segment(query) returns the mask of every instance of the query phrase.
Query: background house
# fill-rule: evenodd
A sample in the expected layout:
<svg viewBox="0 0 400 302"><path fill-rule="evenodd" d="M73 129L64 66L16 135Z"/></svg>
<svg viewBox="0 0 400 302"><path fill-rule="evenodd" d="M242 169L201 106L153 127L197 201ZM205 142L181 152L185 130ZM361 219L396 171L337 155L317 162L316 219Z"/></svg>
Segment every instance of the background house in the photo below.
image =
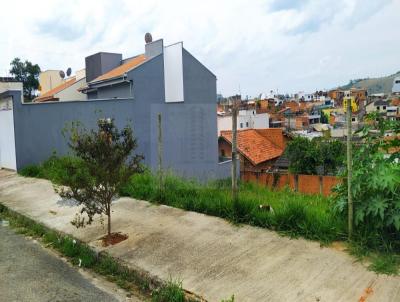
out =
<svg viewBox="0 0 400 302"><path fill-rule="evenodd" d="M283 134L282 129L250 129L246 130L237 131L237 145L240 161L240 171L264 172L273 168L277 159L282 156L286 146L286 138ZM219 153L221 160L232 157L232 131L228 130L229 131L221 131L221 135L219 139Z"/></svg>
<svg viewBox="0 0 400 302"><path fill-rule="evenodd" d="M34 99L34 102L62 101L77 100L86 100L87 98L85 94L79 90L85 86L86 86L86 79L85 68L76 72L76 75L66 79L62 79L57 86L51 85L52 89L46 90L42 88L42 82L39 83L42 89L40 95ZM46 83L52 83L47 77L42 76L42 80ZM50 75L54 77L54 73ZM62 78L58 76L60 79Z"/></svg>
<svg viewBox="0 0 400 302"><path fill-rule="evenodd" d="M269 113L257 113L255 109L251 110L239 110L237 118L237 127L239 130L250 129L264 129L269 127ZM220 135L221 131L228 130L232 130L232 114L228 114L223 116L222 115L217 117L217 121L218 135Z"/></svg>

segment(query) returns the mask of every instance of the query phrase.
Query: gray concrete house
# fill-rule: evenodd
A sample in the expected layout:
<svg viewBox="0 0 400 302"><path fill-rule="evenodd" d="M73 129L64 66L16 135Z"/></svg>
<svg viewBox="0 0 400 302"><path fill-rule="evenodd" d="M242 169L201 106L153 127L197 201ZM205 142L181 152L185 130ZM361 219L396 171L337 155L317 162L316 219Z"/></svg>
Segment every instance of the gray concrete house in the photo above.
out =
<svg viewBox="0 0 400 302"><path fill-rule="evenodd" d="M46 159L55 151L59 154L66 154L68 150L67 143L61 132L64 127L73 121L80 121L88 128L95 127L97 119L101 117L114 118L118 127L128 124L132 126L139 145L138 152L144 155L146 164L153 169L157 169L157 116L161 113L162 119L164 168L186 177L193 177L201 179L224 178L229 176L231 162L218 163L218 150L216 104L216 76L184 48L182 42L164 47L163 39L145 44L145 53L124 60L121 54L100 52L85 59L87 85L80 90L87 94L87 100L74 100L62 102L51 102L27 104L22 104L17 91L8 91L4 97L13 97L12 115L7 111L10 122L4 134L0 132L0 136L9 135L12 131L15 142L15 163L10 167L18 170L30 164L36 164ZM0 145L0 150L8 149L8 146Z"/></svg>

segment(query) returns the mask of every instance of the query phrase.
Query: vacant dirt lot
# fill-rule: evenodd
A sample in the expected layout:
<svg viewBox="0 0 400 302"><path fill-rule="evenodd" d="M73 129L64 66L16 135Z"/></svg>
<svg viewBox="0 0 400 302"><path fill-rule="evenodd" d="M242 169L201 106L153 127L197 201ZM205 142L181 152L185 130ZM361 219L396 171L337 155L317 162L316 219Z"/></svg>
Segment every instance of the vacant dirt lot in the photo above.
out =
<svg viewBox="0 0 400 302"><path fill-rule="evenodd" d="M210 301L217 301L235 294L236 301L325 301L358 301L366 289L371 287L372 291L366 301L393 302L400 302L400 277L377 276L346 253L333 248L321 248L319 243L302 240L292 240L279 236L273 232L248 226L236 227L221 219L162 206L155 206L148 203L127 198L122 198L115 202L113 213L113 231L120 231L129 235L129 239L106 249L110 254L123 260L130 265L138 267L164 279L172 277L182 279L185 288L202 295ZM88 228L76 230L69 222L77 211L75 207L63 204L53 191L52 186L48 181L23 178L7 172L0 172L0 202L53 228L70 233L98 248L98 238L106 231L98 221Z"/></svg>

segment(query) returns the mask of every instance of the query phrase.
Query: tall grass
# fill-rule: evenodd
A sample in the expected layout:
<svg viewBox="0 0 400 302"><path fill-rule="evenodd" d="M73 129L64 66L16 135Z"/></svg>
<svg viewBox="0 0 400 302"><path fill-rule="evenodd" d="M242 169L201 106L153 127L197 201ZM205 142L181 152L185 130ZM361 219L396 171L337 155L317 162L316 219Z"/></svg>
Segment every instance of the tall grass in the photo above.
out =
<svg viewBox="0 0 400 302"><path fill-rule="evenodd" d="M241 183L238 202L234 205L232 201L230 189L228 181L211 182L207 184L200 184L194 181L189 181L170 174L164 175L164 189L160 191L158 185L158 178L147 170L144 174L133 175L120 194L135 198L163 204L183 209L220 217L228 219L237 223L243 223L275 230L293 237L300 236L309 239L322 241L327 243L336 240L344 239L346 234L345 221L331 210L328 199L318 195L304 195L287 190L279 191L274 191L253 183ZM261 210L259 205L268 205L272 207L273 212Z"/></svg>

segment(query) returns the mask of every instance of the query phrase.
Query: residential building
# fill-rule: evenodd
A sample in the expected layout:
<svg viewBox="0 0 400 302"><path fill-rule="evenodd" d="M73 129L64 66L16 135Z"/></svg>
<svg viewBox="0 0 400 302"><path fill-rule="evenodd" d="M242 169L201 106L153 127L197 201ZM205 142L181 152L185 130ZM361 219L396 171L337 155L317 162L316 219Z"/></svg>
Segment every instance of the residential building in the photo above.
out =
<svg viewBox="0 0 400 302"><path fill-rule="evenodd" d="M70 100L66 102L39 102L31 104L22 104L18 99L18 93L8 91L13 98L13 109L14 123L8 123L8 127L15 135L16 157L13 168L18 170L28 165L40 163L48 158L55 150L59 156L69 152L67 141L61 134L67 125L74 121L79 121L88 129L96 129L96 122L99 117L113 118L119 130L128 125L133 128L138 144L136 152L144 156L144 163L155 172L158 168L158 154L159 116L161 116L161 124L163 151L162 155L163 169L171 171L179 175L204 180L230 177L231 162L218 163L218 148L216 98L216 76L183 47L182 41L165 47L162 40L146 43L144 53L128 59L122 59L122 56L99 53L86 58L86 72L87 84L82 90L90 100ZM1 143L0 150L5 147Z"/></svg>
<svg viewBox="0 0 400 302"><path fill-rule="evenodd" d="M260 172L270 171L274 166L275 162L281 157L285 150L287 138L283 134L282 129L249 129L245 130L239 130L237 133L237 145L240 161L240 171L243 172L247 171ZM228 130L229 131L222 131L219 140L219 154L221 159L226 159L232 157L232 131Z"/></svg>
<svg viewBox="0 0 400 302"><path fill-rule="evenodd" d="M400 77L396 77L393 82L392 90L392 94L396 95L400 95Z"/></svg>
<svg viewBox="0 0 400 302"><path fill-rule="evenodd" d="M350 95L346 95L343 99L342 104L344 113L345 112L347 112L347 102L351 102L351 106L352 112L355 112L359 110L359 107L355 97Z"/></svg>
<svg viewBox="0 0 400 302"><path fill-rule="evenodd" d="M23 83L16 80L15 78L11 77L0 77L0 94L6 91L11 90L15 90L20 92L21 94L21 100L22 102L23 92ZM3 98L0 103L0 110L8 110L12 109L12 101L11 97L6 97L8 98Z"/></svg>
<svg viewBox="0 0 400 302"><path fill-rule="evenodd" d="M385 114L387 110L387 106L388 108L390 104L389 103L387 100L378 100L368 104L366 107L366 112L369 113L376 112L380 113Z"/></svg>
<svg viewBox="0 0 400 302"><path fill-rule="evenodd" d="M41 95L34 99L34 102L64 101L75 100L86 100L87 96L79 90L86 86L86 81L85 68L76 72L76 75L71 77L64 80L58 85L51 89L45 92L40 94Z"/></svg>
<svg viewBox="0 0 400 302"><path fill-rule="evenodd" d="M386 109L386 116L388 120L394 120L392 121L399 120L400 120L400 107L398 106L388 106Z"/></svg>
<svg viewBox="0 0 400 302"><path fill-rule="evenodd" d="M257 113L255 109L251 110L239 110L237 118L237 127L239 130L250 129L260 129L269 128L269 113ZM217 119L217 123L218 135L220 135L221 131L228 130L232 130L232 115L231 114L227 115L218 115Z"/></svg>
<svg viewBox="0 0 400 302"><path fill-rule="evenodd" d="M39 88L40 94L43 94L47 92L64 83L66 81L60 75L61 70L47 70L39 73Z"/></svg>

